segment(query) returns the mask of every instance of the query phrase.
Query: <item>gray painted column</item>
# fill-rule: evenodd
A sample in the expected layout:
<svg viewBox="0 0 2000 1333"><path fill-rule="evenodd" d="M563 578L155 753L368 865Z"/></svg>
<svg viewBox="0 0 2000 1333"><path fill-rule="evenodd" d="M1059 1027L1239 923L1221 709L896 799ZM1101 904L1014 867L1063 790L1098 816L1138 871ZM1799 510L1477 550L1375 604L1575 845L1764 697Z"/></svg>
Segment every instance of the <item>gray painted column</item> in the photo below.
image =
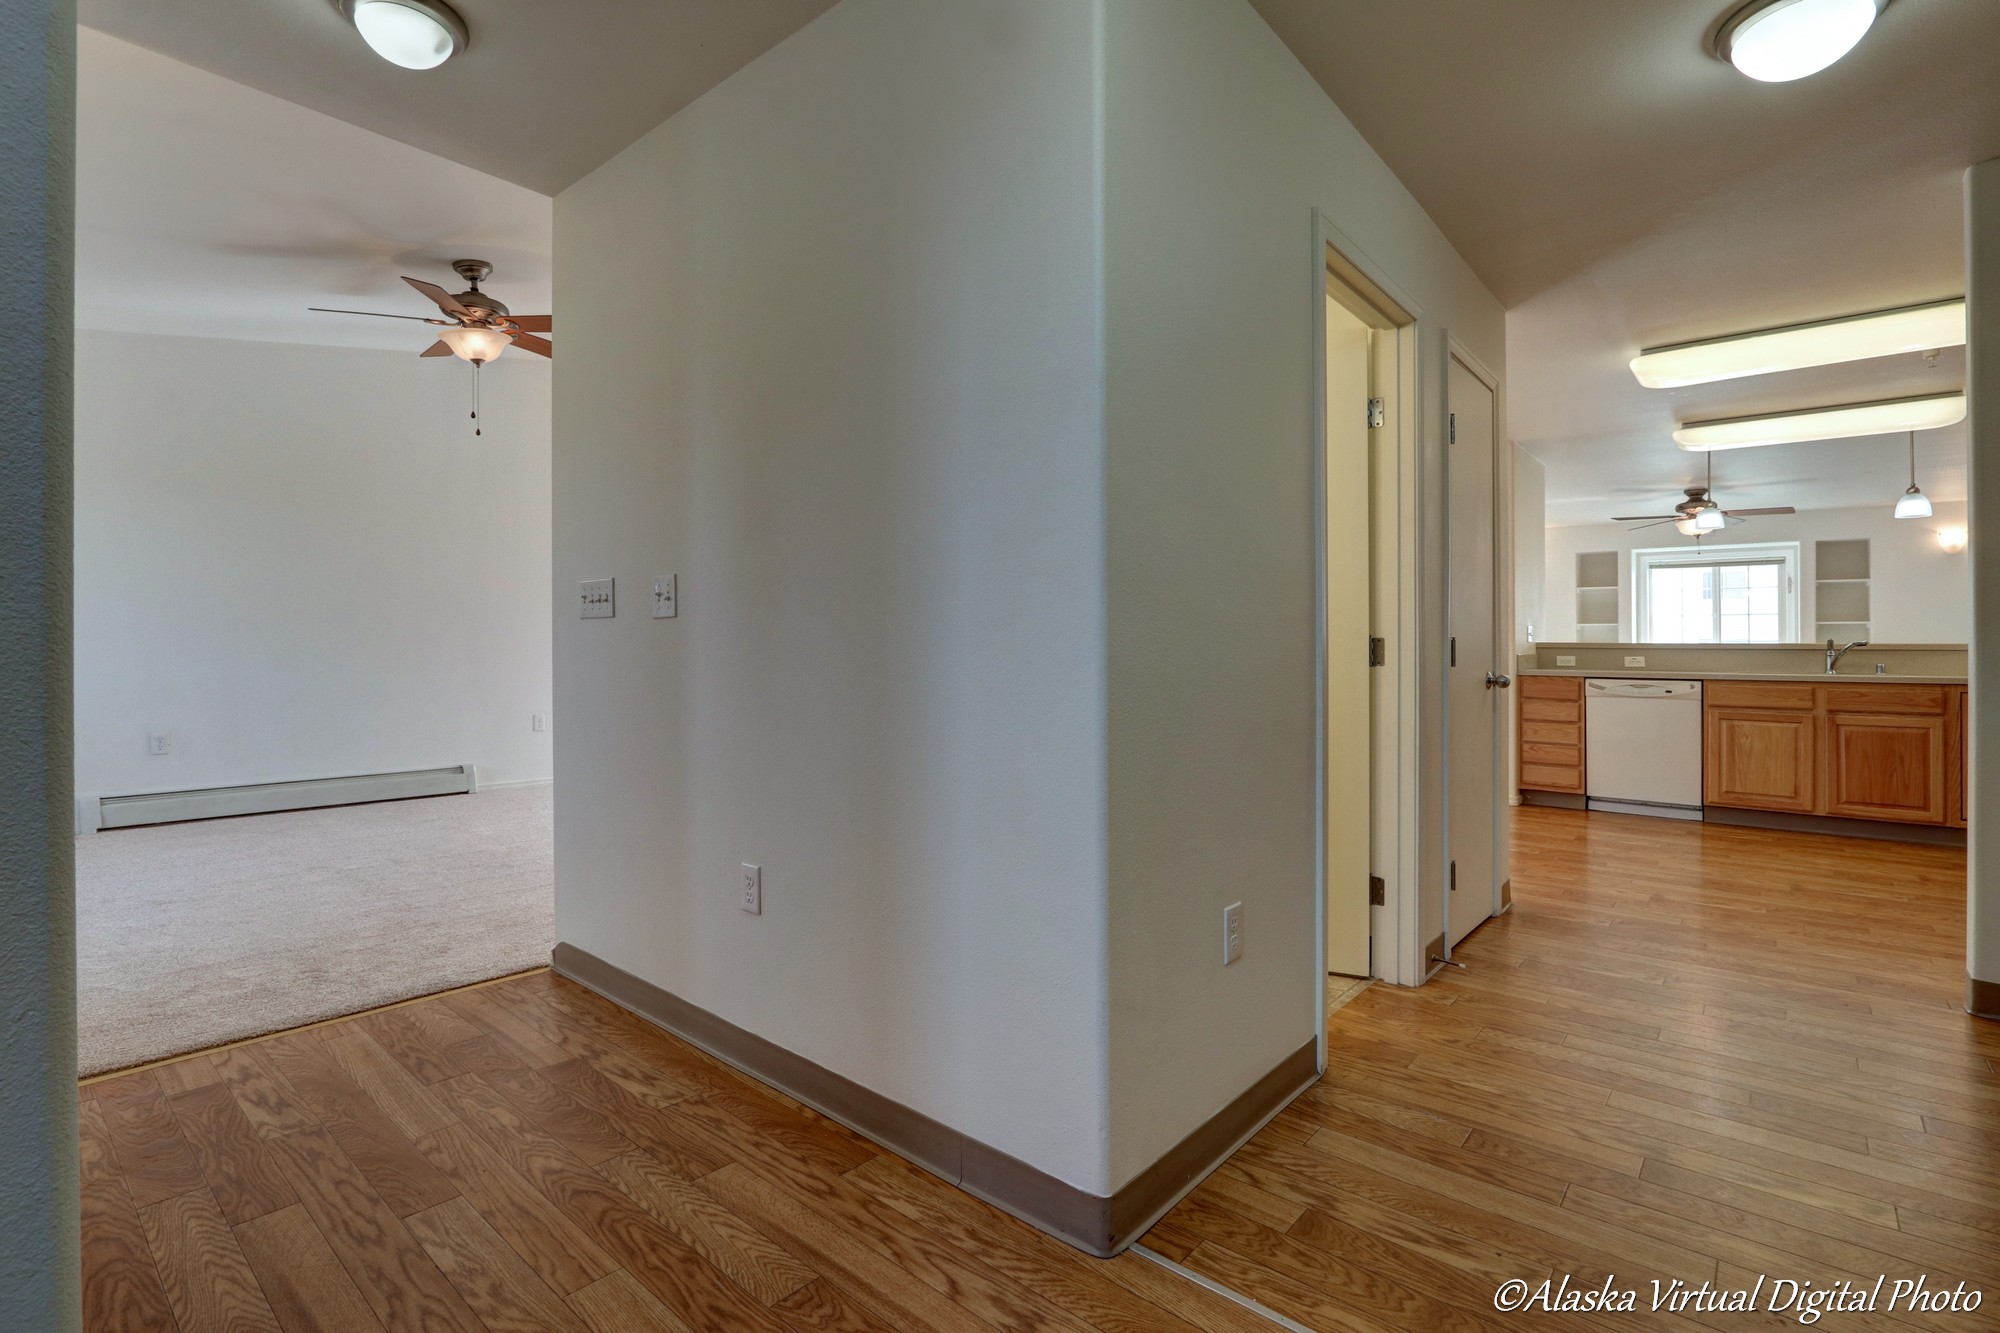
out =
<svg viewBox="0 0 2000 1333"><path fill-rule="evenodd" d="M0 323L9 343L0 358L0 1329L68 1331L80 1327L77 1149L71 675L71 432L73 135L76 31L73 0L8 0L0 6L0 276Z"/></svg>
<svg viewBox="0 0 2000 1333"><path fill-rule="evenodd" d="M1968 923L1968 1011L2000 1019L2000 459L1985 456L2000 449L2000 158L1978 164L1966 172L1967 287L1969 302L1968 380L1970 393L1968 486L1973 612L1970 679L1971 688ZM1996 726L1985 726L1984 715L1990 705L1995 711Z"/></svg>

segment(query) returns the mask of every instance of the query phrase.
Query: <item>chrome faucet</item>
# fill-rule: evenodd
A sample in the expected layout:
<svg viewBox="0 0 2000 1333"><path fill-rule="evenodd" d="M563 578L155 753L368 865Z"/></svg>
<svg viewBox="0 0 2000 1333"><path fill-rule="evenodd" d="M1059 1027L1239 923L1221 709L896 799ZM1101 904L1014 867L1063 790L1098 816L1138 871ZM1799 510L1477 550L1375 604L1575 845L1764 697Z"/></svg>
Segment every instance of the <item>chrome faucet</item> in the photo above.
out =
<svg viewBox="0 0 2000 1333"><path fill-rule="evenodd" d="M1826 674L1831 675L1835 674L1837 665L1843 656L1854 649L1869 645L1867 640L1849 642L1843 647L1836 649L1834 640L1828 639L1826 643Z"/></svg>

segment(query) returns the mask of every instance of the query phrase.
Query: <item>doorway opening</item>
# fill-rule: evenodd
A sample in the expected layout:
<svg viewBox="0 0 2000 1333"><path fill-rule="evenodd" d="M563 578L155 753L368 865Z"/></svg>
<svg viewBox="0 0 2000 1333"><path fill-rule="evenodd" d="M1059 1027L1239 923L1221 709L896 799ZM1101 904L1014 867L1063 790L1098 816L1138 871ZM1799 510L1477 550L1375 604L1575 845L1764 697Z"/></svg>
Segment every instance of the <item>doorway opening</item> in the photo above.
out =
<svg viewBox="0 0 2000 1333"><path fill-rule="evenodd" d="M1415 689L1416 640L1414 552L1405 538L1413 529L1417 310L1323 218L1319 220L1324 292L1318 303L1320 448L1319 463L1321 658L1320 792L1323 1012L1375 978L1410 984L1421 979L1415 895ZM1324 1012L1316 1023L1324 1043Z"/></svg>

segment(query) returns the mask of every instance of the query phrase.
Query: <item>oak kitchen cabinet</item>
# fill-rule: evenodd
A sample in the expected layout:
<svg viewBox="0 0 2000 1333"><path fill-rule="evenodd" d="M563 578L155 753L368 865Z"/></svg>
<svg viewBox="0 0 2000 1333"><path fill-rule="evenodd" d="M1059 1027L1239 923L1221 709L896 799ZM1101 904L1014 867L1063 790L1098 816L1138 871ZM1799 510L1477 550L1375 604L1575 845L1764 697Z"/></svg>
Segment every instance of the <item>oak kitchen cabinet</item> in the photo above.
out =
<svg viewBox="0 0 2000 1333"><path fill-rule="evenodd" d="M1964 686L1871 681L1708 681L1704 683L1704 803L1709 806L1929 825L1965 827L1966 690ZM1524 789L1578 794L1586 789L1581 760L1584 720L1582 677L1524 677L1521 701L1521 784Z"/></svg>

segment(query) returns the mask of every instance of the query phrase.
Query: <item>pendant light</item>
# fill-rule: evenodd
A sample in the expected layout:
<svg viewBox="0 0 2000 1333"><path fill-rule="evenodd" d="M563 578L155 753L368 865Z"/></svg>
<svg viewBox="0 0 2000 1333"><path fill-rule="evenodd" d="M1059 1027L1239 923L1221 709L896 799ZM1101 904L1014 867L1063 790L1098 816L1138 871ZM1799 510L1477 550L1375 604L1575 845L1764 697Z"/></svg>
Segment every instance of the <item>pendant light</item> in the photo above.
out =
<svg viewBox="0 0 2000 1333"><path fill-rule="evenodd" d="M1898 519L1931 517L1933 512L1931 501L1919 488L1916 482L1914 459L1914 432L1909 432L1910 486L1896 502L1893 516Z"/></svg>

